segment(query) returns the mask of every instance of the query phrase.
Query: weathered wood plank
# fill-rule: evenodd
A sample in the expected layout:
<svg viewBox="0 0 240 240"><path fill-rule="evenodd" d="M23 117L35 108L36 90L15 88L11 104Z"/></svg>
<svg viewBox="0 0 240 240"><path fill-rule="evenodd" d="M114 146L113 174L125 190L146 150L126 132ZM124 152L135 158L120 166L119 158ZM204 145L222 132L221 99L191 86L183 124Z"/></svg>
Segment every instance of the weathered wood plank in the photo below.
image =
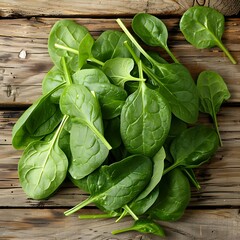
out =
<svg viewBox="0 0 240 240"><path fill-rule="evenodd" d="M226 1L222 0L164 0L157 1L153 0L124 0L120 1L114 0L100 0L88 2L81 0L72 0L70 5L68 1L59 0L57 4L53 2L38 0L33 3L28 0L15 1L7 0L1 0L0 7L0 17L11 17L42 16L86 16L93 15L91 16L128 15L126 16L132 15L138 12L145 12L164 15L180 15L190 7L196 5L203 5L215 8L223 13L223 14L228 15L238 14L240 8L240 4L238 0L230 0Z"/></svg>
<svg viewBox="0 0 240 240"><path fill-rule="evenodd" d="M151 235L145 235L135 232L131 232L113 236L110 231L123 228L130 226L132 223L132 219L128 217L117 223L114 223L115 219L78 220L76 214L72 216L66 217L62 214L65 209L23 209L0 209L0 238L3 239L59 239L82 239L87 240L91 239L102 240L118 239L125 240L129 239L136 240L151 240L159 239L159 237ZM240 226L239 209L220 209L218 210L187 210L183 218L179 221L170 223L165 221L161 223L165 230L168 240L214 239L222 240L231 239L240 239ZM91 210L81 210L81 214L89 214L100 213L96 210Z"/></svg>
<svg viewBox="0 0 240 240"><path fill-rule="evenodd" d="M221 109L217 116L219 127L220 133L221 131L221 136L224 141L231 142L239 141L240 139L240 108L237 106L230 107L232 106L224 105ZM13 126L24 111L17 111L9 110L1 111L0 109L0 128L1 132L0 139L0 145L11 144L11 140L12 130ZM199 120L199 122L210 124L211 120L209 116L209 115L200 113Z"/></svg>
<svg viewBox="0 0 240 240"><path fill-rule="evenodd" d="M47 40L51 27L57 19L35 18L29 20L25 19L11 20L1 20L0 31L0 106L6 106L28 104L32 103L41 93L41 82L46 72L51 68L52 64L48 55L47 48ZM169 30L169 43L170 47L179 60L188 67L194 78L196 78L200 71L207 69L215 70L221 74L227 83L232 96L229 102L240 102L240 91L238 91L240 80L240 70L239 65L233 65L218 48L200 50L196 49L186 42L179 30L178 25L179 19L163 19ZM236 60L240 63L240 47L239 43L240 39L240 18L227 19L226 26L226 30L223 37L223 41L232 53ZM94 36L98 36L101 32L107 29L120 29L114 19L92 19L75 19L81 24L85 25L91 32ZM22 50L26 51L27 55L26 59L19 58L19 54ZM124 22L130 27L130 20L125 18ZM167 57L165 53L161 50L157 49L163 57Z"/></svg>
<svg viewBox="0 0 240 240"><path fill-rule="evenodd" d="M228 107L224 106L218 115L218 121L224 146L218 150L218 151L211 161L195 171L202 188L199 192L193 188L191 206L239 206L240 198L240 177L239 173L240 169L240 161L239 163L240 154L239 150L240 144L240 114L239 107ZM37 201L28 199L27 197L20 187L17 172L17 163L22 151L14 150L11 144L11 135L12 127L20 115L21 112L17 111L0 111L0 127L1 131L0 140L0 190L0 207L37 207L42 206L46 207L63 206L69 207L74 205L86 198L86 194L74 187L69 183L64 184L55 196L46 201ZM209 125L209 119L202 116L200 120Z"/></svg>

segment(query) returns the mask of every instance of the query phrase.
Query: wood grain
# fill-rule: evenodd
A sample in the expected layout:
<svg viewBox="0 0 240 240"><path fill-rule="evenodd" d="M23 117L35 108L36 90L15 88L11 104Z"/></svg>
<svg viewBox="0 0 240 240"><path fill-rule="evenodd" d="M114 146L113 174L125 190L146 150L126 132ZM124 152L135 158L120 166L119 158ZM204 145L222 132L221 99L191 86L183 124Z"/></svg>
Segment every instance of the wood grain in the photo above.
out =
<svg viewBox="0 0 240 240"><path fill-rule="evenodd" d="M114 219L77 220L77 214L67 217L62 214L65 209L23 209L0 209L0 239L24 239L28 240L33 239L46 239L52 240L53 239L80 239L87 240L91 239L98 240L151 240L149 239L156 240L160 238L152 235L143 235L135 232L131 232L115 236L111 235L111 231L127 227L132 224L132 220L128 217L116 224ZM206 240L215 239L227 239L236 240L240 238L240 234L239 230L240 226L239 209L219 209L217 210L187 210L181 221L169 223L167 222L161 222L161 225L164 227L168 240L185 240L202 239ZM99 211L91 209L86 210L82 209L79 214L90 214L99 213Z"/></svg>
<svg viewBox="0 0 240 240"><path fill-rule="evenodd" d="M239 163L240 154L239 150L240 146L240 108L224 106L218 114L218 121L221 134L223 141L223 146L218 151L209 163L205 164L196 171L197 178L202 186L201 190L197 191L193 188L192 191L192 199L190 205L195 207L204 206L239 206L240 198L240 174L240 161ZM13 111L7 110L5 111L0 111L0 128L2 133L0 136L0 145L1 149L0 154L0 206L5 207L34 207L36 208L40 206L47 207L61 206L70 207L85 199L88 196L82 191L80 191L68 182L63 185L56 195L48 200L39 201L28 199L20 187L17 172L17 163L23 151L14 150L11 144L11 133L13 125L19 117L22 111ZM211 124L207 116L202 114L199 121L206 124Z"/></svg>
<svg viewBox="0 0 240 240"><path fill-rule="evenodd" d="M159 1L151 0L124 0L120 1L116 0L97 0L93 1L77 0L72 0L70 5L68 0L59 0L57 3L52 1L44 0L36 0L32 5L32 1L26 0L17 1L9 0L1 0L0 5L0 17L12 17L45 16L76 16L80 17L85 16L96 16L94 17L105 16L122 15L126 16L133 15L138 12L145 12L162 15L182 15L189 7L197 5L213 7L227 16L237 14L240 9L240 2L237 0L169 0L157 0Z"/></svg>
<svg viewBox="0 0 240 240"><path fill-rule="evenodd" d="M48 35L52 26L58 19L32 18L29 20L25 19L11 20L1 20L0 33L0 106L19 106L23 104L31 104L37 97L41 95L41 82L47 71L51 68L52 64L49 57L47 47L47 41ZM238 91L240 83L240 70L239 65L233 65L218 48L200 50L196 49L184 40L183 36L180 32L178 26L179 19L163 19L169 30L169 46L178 59L187 66L195 79L202 70L210 69L218 72L225 80L233 97L228 102L240 102L240 91ZM227 19L226 25L226 29L223 37L223 41L237 61L240 62L240 18ZM109 29L120 30L114 19L74 19L79 23L87 27L92 34L96 37L103 31ZM19 58L19 54L22 50L26 51L27 55L26 59ZM166 53L159 49L155 49L164 57L170 60ZM128 27L130 26L130 19L123 19Z"/></svg>

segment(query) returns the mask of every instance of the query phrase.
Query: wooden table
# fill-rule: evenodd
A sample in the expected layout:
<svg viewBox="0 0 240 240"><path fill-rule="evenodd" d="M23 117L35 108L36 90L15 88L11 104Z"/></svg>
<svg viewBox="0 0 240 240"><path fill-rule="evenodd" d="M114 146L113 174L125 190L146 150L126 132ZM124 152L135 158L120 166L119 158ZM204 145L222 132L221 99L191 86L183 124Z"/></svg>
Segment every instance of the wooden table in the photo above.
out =
<svg viewBox="0 0 240 240"><path fill-rule="evenodd" d="M202 50L197 50L185 41L178 26L180 16L194 1L164 1L115 0L111 1L39 1L41 0L31 1L26 0L20 1L0 0L0 7L0 168L0 239L116 239L159 239L156 237L143 235L133 232L114 236L110 234L111 230L128 226L132 220L128 218L118 224L114 224L114 219L104 220L78 220L76 214L66 218L63 214L64 210L69 208L86 198L86 194L69 183L65 183L53 198L46 200L38 201L27 198L19 184L17 172L17 165L21 152L13 149L11 145L11 132L14 124L21 114L41 93L41 81L52 65L47 50L47 38L52 25L60 18L74 18L77 22L86 26L95 37L107 29L120 29L114 20L120 16L129 27L131 18L136 12L148 12L162 16L169 30L169 46L181 63L187 66L195 79L202 70L210 69L218 72L225 80L231 93L231 99L225 104L218 115L219 126L224 145L217 153L211 161L200 168L196 171L197 177L202 187L200 191L192 190L192 200L184 216L180 221L171 223L163 222L168 240L202 239L235 240L240 239L240 76L240 65L233 65L218 48ZM226 19L226 29L222 40L229 49L236 60L240 63L240 18L235 15ZM93 205L81 211L85 213L98 212ZM235 14L239 12L239 1L235 1L236 6L231 13ZM202 116L201 121L210 121L207 117ZM157 49L166 57L162 50ZM211 1L201 1L207 4Z"/></svg>

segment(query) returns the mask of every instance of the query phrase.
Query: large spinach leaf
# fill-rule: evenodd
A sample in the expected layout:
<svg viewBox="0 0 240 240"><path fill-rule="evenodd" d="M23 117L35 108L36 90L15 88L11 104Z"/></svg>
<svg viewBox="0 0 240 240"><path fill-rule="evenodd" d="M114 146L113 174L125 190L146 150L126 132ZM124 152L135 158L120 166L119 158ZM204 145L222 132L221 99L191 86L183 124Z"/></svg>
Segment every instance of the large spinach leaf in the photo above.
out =
<svg viewBox="0 0 240 240"><path fill-rule="evenodd" d="M69 171L72 177L76 179L80 179L86 176L92 172L102 164L105 160L108 154L108 150L112 148L111 147L104 137L103 134L103 126L101 114L100 107L97 100L91 92L87 88L82 85L73 84L67 87L66 87L60 99L60 103L61 111L72 118L72 124L70 132L70 146L72 154L72 160L69 167Z"/></svg>
<svg viewBox="0 0 240 240"><path fill-rule="evenodd" d="M73 208L65 212L65 215L69 215L71 214L92 202L96 203L108 211L112 211L122 207L129 202L136 196L141 192L148 183L151 177L152 171L152 162L148 157L139 155L134 155L112 164L108 166L103 166L98 170L88 176L88 188L91 194L89 198L77 205Z"/></svg>
<svg viewBox="0 0 240 240"><path fill-rule="evenodd" d="M120 121L121 121L120 128L122 139L125 146L128 151L133 154L143 154L150 157L154 156L163 144L167 136L170 127L171 117L171 113L168 105L165 100L158 92L151 89L146 86L143 81L139 86L138 90L132 94L128 97L125 104L122 109Z"/></svg>
<svg viewBox="0 0 240 240"><path fill-rule="evenodd" d="M65 179L68 167L68 160L66 156L63 151L59 148L58 144L59 136L68 117L64 116L63 120L50 141L36 141L28 145L19 161L18 166L19 177L21 185L23 189L30 198L37 199L44 199L48 197L53 194L63 181Z"/></svg>
<svg viewBox="0 0 240 240"><path fill-rule="evenodd" d="M154 219L165 221L175 221L179 219L183 214L190 200L191 195L191 191L189 182L187 178L180 169L177 168L165 175L161 181L159 187L159 195L158 199L151 209L148 212L150 216Z"/></svg>

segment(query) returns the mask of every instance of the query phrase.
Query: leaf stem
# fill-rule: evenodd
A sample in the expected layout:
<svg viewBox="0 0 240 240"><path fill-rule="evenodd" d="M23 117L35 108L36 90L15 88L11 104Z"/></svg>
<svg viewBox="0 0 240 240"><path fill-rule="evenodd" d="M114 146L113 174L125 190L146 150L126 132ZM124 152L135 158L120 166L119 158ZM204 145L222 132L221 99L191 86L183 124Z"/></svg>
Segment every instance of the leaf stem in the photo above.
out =
<svg viewBox="0 0 240 240"><path fill-rule="evenodd" d="M86 122L86 124L97 136L107 148L109 150L113 149L112 148L112 146L110 145L102 134L102 133L99 132L97 128L93 125Z"/></svg>
<svg viewBox="0 0 240 240"><path fill-rule="evenodd" d="M105 218L109 218L116 217L111 215L112 214L98 214L90 215L84 214L86 215L79 215L78 218L81 219L98 219Z"/></svg>
<svg viewBox="0 0 240 240"><path fill-rule="evenodd" d="M227 56L229 59L233 64L237 64L237 62L233 57L228 50L223 44L220 40L216 39L215 38L216 43L219 48L223 50L223 51Z"/></svg>
<svg viewBox="0 0 240 240"><path fill-rule="evenodd" d="M169 55L175 63L179 63L179 62L175 56L173 54L168 47L167 45L165 48L164 48Z"/></svg>
<svg viewBox="0 0 240 240"><path fill-rule="evenodd" d="M55 43L54 46L59 49L65 50L73 53L77 55L79 54L78 50L72 48L59 44Z"/></svg>
<svg viewBox="0 0 240 240"><path fill-rule="evenodd" d="M125 228L117 230L112 231L111 233L114 235L121 233L122 233L133 230L132 227L127 227L129 228Z"/></svg>
<svg viewBox="0 0 240 240"><path fill-rule="evenodd" d="M216 114L212 114L212 116L215 128L216 131L219 139L219 143L222 148L223 145L220 133L217 120Z"/></svg>
<svg viewBox="0 0 240 240"><path fill-rule="evenodd" d="M124 32L131 41L140 52L141 54L142 52L143 56L145 56L149 61L150 62L153 64L155 61L151 56L150 57L148 53L147 55L147 53L135 39L132 35L128 30L121 20L122 19L118 19L116 20L119 25Z"/></svg>
<svg viewBox="0 0 240 240"><path fill-rule="evenodd" d="M180 163L176 162L175 163L171 165L171 166L167 168L163 171L163 175L167 174L168 172L172 170L178 166L180 165L178 164Z"/></svg>
<svg viewBox="0 0 240 240"><path fill-rule="evenodd" d="M123 209L127 211L133 218L135 221L139 220L139 219L132 210L131 210L127 204L125 205L124 205Z"/></svg>
<svg viewBox="0 0 240 240"><path fill-rule="evenodd" d="M105 63L93 57L89 57L91 58L87 59L88 61L96 63L101 66L105 65L103 64Z"/></svg>
<svg viewBox="0 0 240 240"><path fill-rule="evenodd" d="M61 61L63 68L65 79L68 85L71 85L72 84L72 80L70 74L69 75L69 70L68 70L66 62L65 57L63 57L62 56Z"/></svg>
<svg viewBox="0 0 240 240"><path fill-rule="evenodd" d="M84 207L93 202L93 198L91 197L90 197L86 199L72 208L64 212L64 215L67 216L68 216L74 213Z"/></svg>

